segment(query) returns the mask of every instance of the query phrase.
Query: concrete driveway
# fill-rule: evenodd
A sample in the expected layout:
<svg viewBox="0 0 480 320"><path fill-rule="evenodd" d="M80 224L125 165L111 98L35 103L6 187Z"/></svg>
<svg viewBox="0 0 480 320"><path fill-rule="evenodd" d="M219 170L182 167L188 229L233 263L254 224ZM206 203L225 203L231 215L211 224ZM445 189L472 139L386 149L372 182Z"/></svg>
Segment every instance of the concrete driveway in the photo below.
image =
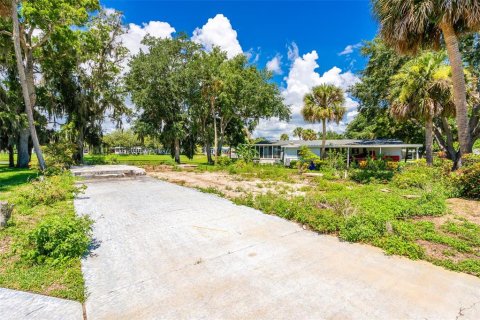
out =
<svg viewBox="0 0 480 320"><path fill-rule="evenodd" d="M386 256L374 247L340 242L335 238L304 230L296 224L243 206L237 206L219 197L146 177L133 179L88 181L86 193L74 201L78 214L88 214L95 220L94 233L98 246L83 263L83 270L89 294L86 304L87 319L93 319L480 319L480 279L463 274L451 272L424 262Z"/></svg>

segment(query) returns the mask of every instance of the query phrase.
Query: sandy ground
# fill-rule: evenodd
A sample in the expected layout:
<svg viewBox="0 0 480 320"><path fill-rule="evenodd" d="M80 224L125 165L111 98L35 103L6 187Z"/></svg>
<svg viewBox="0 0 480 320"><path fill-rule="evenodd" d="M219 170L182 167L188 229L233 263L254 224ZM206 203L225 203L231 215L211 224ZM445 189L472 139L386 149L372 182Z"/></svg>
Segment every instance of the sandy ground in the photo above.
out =
<svg viewBox="0 0 480 320"><path fill-rule="evenodd" d="M146 168L147 174L158 179L174 183L179 185L196 188L203 190L208 189L211 191L215 190L220 192L228 198L232 199L247 194L253 194L253 195L270 193L283 194L291 196L298 196L305 195L305 190L310 187L307 181L299 181L294 183L290 183L278 181L268 181L257 179L247 179L239 175L232 175L222 172L199 172L191 170L173 171L172 167L164 166L158 166L155 170Z"/></svg>

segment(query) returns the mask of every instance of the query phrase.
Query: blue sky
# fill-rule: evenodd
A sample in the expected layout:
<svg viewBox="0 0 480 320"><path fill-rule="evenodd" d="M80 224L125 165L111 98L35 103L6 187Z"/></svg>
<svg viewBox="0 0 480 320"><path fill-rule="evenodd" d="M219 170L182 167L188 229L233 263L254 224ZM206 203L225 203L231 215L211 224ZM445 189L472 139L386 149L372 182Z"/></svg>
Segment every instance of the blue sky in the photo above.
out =
<svg viewBox="0 0 480 320"><path fill-rule="evenodd" d="M250 61L262 68L268 64L269 68L275 72L275 79L281 87L287 103L292 106L293 117L291 123L287 124L273 120L262 122L255 135L276 138L282 132L290 133L297 125L319 129L312 125L304 124L299 114L301 98L312 86L324 82L332 82L345 88L359 80L355 75L364 65L365 61L359 54L359 43L363 40L371 40L375 35L378 27L371 14L370 0L304 1L180 1L143 0L100 0L104 7L116 9L124 13L126 23L130 24L131 32L124 42L135 52L140 45L138 39L148 32L160 36L170 36L175 32L184 31L208 49L210 45L219 45L232 55L242 52L250 57ZM347 98L347 106L349 113L340 125L332 125L330 129L338 131L344 130L345 126L355 115L356 102Z"/></svg>

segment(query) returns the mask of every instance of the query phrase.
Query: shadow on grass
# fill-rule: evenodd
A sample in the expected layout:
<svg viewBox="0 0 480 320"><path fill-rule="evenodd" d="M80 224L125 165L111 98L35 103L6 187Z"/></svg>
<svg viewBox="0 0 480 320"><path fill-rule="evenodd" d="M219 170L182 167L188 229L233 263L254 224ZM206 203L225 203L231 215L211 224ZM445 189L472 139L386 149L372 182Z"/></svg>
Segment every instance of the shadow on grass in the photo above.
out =
<svg viewBox="0 0 480 320"><path fill-rule="evenodd" d="M3 192L10 191L10 189L16 186L26 183L32 179L38 176L38 171L31 169L27 169L11 168L6 165L0 165L0 191Z"/></svg>

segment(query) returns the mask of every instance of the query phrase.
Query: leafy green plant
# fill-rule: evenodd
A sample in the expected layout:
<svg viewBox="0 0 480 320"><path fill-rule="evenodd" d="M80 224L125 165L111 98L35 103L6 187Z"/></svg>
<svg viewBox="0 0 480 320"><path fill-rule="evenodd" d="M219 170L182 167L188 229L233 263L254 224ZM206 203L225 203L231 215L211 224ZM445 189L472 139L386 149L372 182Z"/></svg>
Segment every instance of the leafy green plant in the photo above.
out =
<svg viewBox="0 0 480 320"><path fill-rule="evenodd" d="M237 146L236 151L238 157L247 163L253 162L253 160L259 156L254 144L252 143L244 143L246 144L241 144Z"/></svg>
<svg viewBox="0 0 480 320"><path fill-rule="evenodd" d="M391 180L394 176L394 172L391 170L386 170L356 169L351 169L349 177L356 182L363 183L380 182L385 183Z"/></svg>
<svg viewBox="0 0 480 320"><path fill-rule="evenodd" d="M474 199L480 199L480 161L479 163L475 163L469 166L466 166L454 174L453 181L457 189L459 196Z"/></svg>
<svg viewBox="0 0 480 320"><path fill-rule="evenodd" d="M61 140L47 145L43 149L47 166L50 168L48 174L54 174L69 168L74 164L73 155L75 151L75 146L73 143L59 139Z"/></svg>
<svg viewBox="0 0 480 320"><path fill-rule="evenodd" d="M35 180L31 183L22 187L18 192L20 202L25 204L30 207L33 207L41 204L50 205L56 202L71 199L77 194L81 193L83 191L83 187L78 187L73 183L74 179L68 172L66 172L60 175L50 176L42 176Z"/></svg>
<svg viewBox="0 0 480 320"><path fill-rule="evenodd" d="M26 252L25 257L29 260L38 263L60 263L72 258L80 257L87 252L91 239L91 230L92 222L88 217L65 216L51 216L46 218L40 223L28 235L28 245L31 249Z"/></svg>
<svg viewBox="0 0 480 320"><path fill-rule="evenodd" d="M217 165L225 167L230 165L232 162L231 158L227 156L220 156L222 157L218 157L217 164Z"/></svg>

